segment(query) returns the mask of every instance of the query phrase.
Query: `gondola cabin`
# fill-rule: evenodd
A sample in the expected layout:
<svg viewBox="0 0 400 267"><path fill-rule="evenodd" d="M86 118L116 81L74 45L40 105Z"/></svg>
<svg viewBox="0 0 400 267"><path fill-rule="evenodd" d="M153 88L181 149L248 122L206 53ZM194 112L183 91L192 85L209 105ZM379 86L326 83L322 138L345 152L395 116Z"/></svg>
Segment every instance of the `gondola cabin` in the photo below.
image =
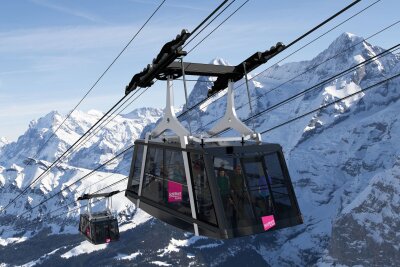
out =
<svg viewBox="0 0 400 267"><path fill-rule="evenodd" d="M211 145L204 146L196 145L189 145L184 150L178 145L138 140L135 143L135 150L133 158L133 167L130 174L126 196L146 212L168 223L184 230L219 239L231 238L255 234L292 226L302 223L302 219L282 152L282 148L278 144L223 145L225 146ZM189 171L186 175L184 154L187 155ZM189 181L186 176L191 176ZM143 178L141 183L141 174Z"/></svg>
<svg viewBox="0 0 400 267"><path fill-rule="evenodd" d="M108 204L110 203L108 197L120 191L114 191L114 192L103 194L90 195L86 194L79 198L78 200L89 199L88 207L86 212L81 213L80 217L79 228L79 232L90 242L95 245L108 243L118 241L120 236L119 231L117 218L112 214L109 204L106 210L99 212L92 212L91 209L92 202L90 201L94 198L103 196L107 197Z"/></svg>

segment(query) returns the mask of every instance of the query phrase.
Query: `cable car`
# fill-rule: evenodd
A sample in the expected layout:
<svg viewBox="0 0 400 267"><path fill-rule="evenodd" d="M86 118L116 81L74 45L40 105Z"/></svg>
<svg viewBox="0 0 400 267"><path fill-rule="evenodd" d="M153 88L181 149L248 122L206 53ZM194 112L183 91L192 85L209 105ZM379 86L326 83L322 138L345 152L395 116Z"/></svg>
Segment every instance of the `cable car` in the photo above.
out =
<svg viewBox="0 0 400 267"><path fill-rule="evenodd" d="M284 49L282 42L264 52L257 52L237 66L229 66L183 62L183 60L171 62L175 58L186 55L181 46L184 42L184 30L171 47L163 48L158 57L161 61L153 60L153 64L134 76L124 92L128 93L138 87L147 87L153 85L152 79L167 80L166 106L163 117L156 127L142 139L136 140L132 160L127 188L124 194L138 207L161 220L185 231L218 239L226 239L261 233L301 224L303 221L280 144L263 143L259 134L249 128L237 117L234 105L233 84L245 76L247 81L247 71L253 70ZM185 74L201 76L213 76L217 78L214 82L209 94L228 88L227 93L227 105L224 117L208 132L208 136L195 136L178 121L173 106L173 80L182 76L186 95L186 83ZM218 137L217 135L227 129L234 129L241 135L236 137Z"/></svg>
<svg viewBox="0 0 400 267"><path fill-rule="evenodd" d="M112 207L111 196L120 192L118 191L112 191L114 192L99 194L85 194L77 199L80 200L88 200L87 211L80 215L79 230L85 237L88 241L95 245L113 242L114 241L118 241L120 236L119 231L117 218L112 214ZM91 207L93 203L93 199L101 197L105 197L107 201L107 207L105 210L98 212L92 212Z"/></svg>
<svg viewBox="0 0 400 267"><path fill-rule="evenodd" d="M168 223L184 230L200 235L223 239L261 233L267 230L274 230L300 224L302 220L280 146L276 144L237 144L233 142L222 145L210 145L201 146L193 143L182 149L178 144L153 141L137 140L135 144L134 162L130 177L126 196L134 202L142 209L152 215ZM189 167L186 174L185 167L186 163Z"/></svg>

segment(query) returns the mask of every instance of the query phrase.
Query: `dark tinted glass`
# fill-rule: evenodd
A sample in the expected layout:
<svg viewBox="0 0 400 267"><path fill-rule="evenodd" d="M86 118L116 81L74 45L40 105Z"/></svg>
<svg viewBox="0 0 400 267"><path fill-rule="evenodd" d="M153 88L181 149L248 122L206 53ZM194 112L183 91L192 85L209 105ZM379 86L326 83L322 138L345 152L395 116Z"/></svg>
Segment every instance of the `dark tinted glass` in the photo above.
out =
<svg viewBox="0 0 400 267"><path fill-rule="evenodd" d="M116 219L115 219L109 222L110 235L110 238L113 240L115 240L119 238L119 234L118 223Z"/></svg>
<svg viewBox="0 0 400 267"><path fill-rule="evenodd" d="M290 213L295 212L288 191L289 190L287 182L282 171L282 167L277 153L273 153L271 154L265 155L265 163L267 167L268 174L270 178L271 184L271 191L275 205L276 209L276 213L278 217L286 217L290 216Z"/></svg>
<svg viewBox="0 0 400 267"><path fill-rule="evenodd" d="M249 227L263 228L265 230L272 228L275 224L275 220L295 216L296 210L292 208L291 202L285 177L277 153L266 155L262 153L253 153L239 158L234 155L226 157L214 157L214 170L218 188L223 206L228 227L234 229L249 229Z"/></svg>
<svg viewBox="0 0 400 267"><path fill-rule="evenodd" d="M193 185L194 191L194 196L196 204L197 218L202 221L215 225L217 225L217 222L213 202L210 190L205 168L204 159L201 154L195 154L191 153L190 155L192 174Z"/></svg>
<svg viewBox="0 0 400 267"><path fill-rule="evenodd" d="M142 196L152 200L164 206L175 210L191 217L191 211L188 191L182 152L178 150L172 150L154 147L149 146L147 155L143 185Z"/></svg>
<svg viewBox="0 0 400 267"><path fill-rule="evenodd" d="M131 170L130 184L132 190L137 194L138 194L139 184L141 171L143 155L144 146L142 145L136 144L138 145L135 145L134 157L135 157L133 165L133 170Z"/></svg>
<svg viewBox="0 0 400 267"><path fill-rule="evenodd" d="M80 232L85 235L91 238L90 224L89 223L88 216L86 214L82 214L81 216L80 214Z"/></svg>
<svg viewBox="0 0 400 267"><path fill-rule="evenodd" d="M94 242L98 244L107 243L111 242L112 241L118 240L119 236L119 234L118 227L116 219L109 219L111 220L97 221L92 223L92 231L94 231Z"/></svg>
<svg viewBox="0 0 400 267"><path fill-rule="evenodd" d="M164 181L161 175L163 166L163 149L153 147L149 147L147 151L146 162L144 174L142 194L145 197L159 203L163 203L165 198L163 190L164 185Z"/></svg>
<svg viewBox="0 0 400 267"><path fill-rule="evenodd" d="M244 159L244 170L247 177L248 191L250 195L254 213L257 223L261 223L260 219L261 217L273 214L273 207L268 185L269 180L264 169L262 162L262 156L254 159Z"/></svg>
<svg viewBox="0 0 400 267"><path fill-rule="evenodd" d="M239 158L227 157L226 158L220 157L214 157L214 163L215 175L225 213L227 226L232 228L245 227L254 224L254 210L252 206L251 197L249 193L246 178L243 172L241 163Z"/></svg>

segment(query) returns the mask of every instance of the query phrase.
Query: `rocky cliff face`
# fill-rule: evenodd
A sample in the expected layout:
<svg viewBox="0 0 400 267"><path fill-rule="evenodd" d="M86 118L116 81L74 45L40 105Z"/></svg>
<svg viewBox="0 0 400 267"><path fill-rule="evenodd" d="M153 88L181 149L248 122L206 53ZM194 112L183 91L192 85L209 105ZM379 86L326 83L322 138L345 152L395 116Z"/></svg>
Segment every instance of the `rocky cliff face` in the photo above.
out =
<svg viewBox="0 0 400 267"><path fill-rule="evenodd" d="M12 216L43 199L49 192L57 192L62 184L77 178L97 164L104 161L123 146L131 144L147 124L147 131L160 116L160 111L144 109L117 118L105 132L72 157L70 162L40 185L42 195L30 200L31 194L21 199L9 217L0 217L5 223L1 226L0 253L7 256L3 263L39 265L72 265L87 262L100 265L128 266L134 264L146 266L158 265L225 266L285 266L336 265L399 266L399 190L400 127L398 118L400 91L400 81L396 79L276 129L263 134L263 141L280 143L283 147L299 204L304 217L304 224L289 229L223 242L189 235L145 215L121 198L118 202L122 235L121 242L101 247L92 246L75 235L76 212L69 217L46 222L37 228L27 231L10 223ZM269 69L250 81L253 112L260 112L279 102L383 51L381 47L375 46L352 34L344 33L315 58L309 61L290 63ZM248 123L259 131L265 130L387 78L400 72L400 56L390 53L374 62L319 86L289 103L265 113ZM43 140L60 121L62 116L54 112L32 124L27 132L16 142L0 148L0 180L2 195L1 206L18 193L40 168L37 160L35 167L27 167L20 163L25 155L33 153L26 147L37 146L35 139ZM47 164L102 114L92 113L88 117L68 123L51 145L40 154L41 163ZM225 91L221 93L189 114L193 130L199 134L204 133L214 125L225 110ZM239 116L244 120L250 116L246 89L239 80L235 85L235 102ZM208 78L202 78L193 89L189 98L189 107L204 98L210 83ZM14 249L32 245L40 241L47 244L46 248L16 260ZM127 155L108 169L123 178L131 157ZM80 191L97 180L93 179L80 186ZM105 172L100 172L105 184L110 184ZM64 238L55 242L48 241L61 234ZM39 216L38 212L30 215L29 220ZM50 226L50 233L42 231L46 226ZM218 64L226 64L221 59ZM56 201L52 205L61 205Z"/></svg>
<svg viewBox="0 0 400 267"><path fill-rule="evenodd" d="M399 218L400 210L400 167L398 160L392 167L375 175L369 182L367 187L348 205L341 212L334 221L329 249L329 254L334 258L340 259L341 262L349 266L358 264L362 264L368 266L397 266L400 261L399 248L400 234L400 222Z"/></svg>

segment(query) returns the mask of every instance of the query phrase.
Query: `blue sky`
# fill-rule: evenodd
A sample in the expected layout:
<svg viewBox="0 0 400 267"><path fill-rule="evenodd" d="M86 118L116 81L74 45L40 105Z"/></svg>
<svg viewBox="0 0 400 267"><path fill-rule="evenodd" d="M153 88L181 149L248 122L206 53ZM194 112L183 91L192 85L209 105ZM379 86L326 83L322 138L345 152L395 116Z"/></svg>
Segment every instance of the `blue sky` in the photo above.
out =
<svg viewBox="0 0 400 267"><path fill-rule="evenodd" d="M0 13L0 137L4 136L13 141L27 129L29 122L55 110L64 114L71 110L154 10L161 1L157 0L121 0L117 1L95 0L51 0L27 0L13 1L2 1ZM233 64L238 63L256 51L263 51L279 41L288 43L297 37L351 2L332 0L304 0L300 1L286 0L250 0L244 7L203 43L187 56L186 61L209 63L214 57L221 57ZM158 52L162 45L176 36L182 28L192 29L222 1L167 0L161 9L78 109L86 111L93 109L107 111L124 93L124 88L133 75L145 67ZM285 61L286 62L310 59L323 49L341 33L346 31L362 36L368 36L383 27L400 19L398 12L400 5L399 0L381 0L374 7L330 33L306 49ZM163 107L165 91L163 83L158 83L134 104L131 109L144 106ZM361 3L305 40L303 44L375 1L363 0ZM389 32L370 41L384 47L389 47L398 42L399 26ZM211 26L210 30L242 3L245 0L237 0L227 12ZM178 85L176 91L176 104L180 106L183 102L183 93ZM203 38L199 36L188 48ZM275 62L274 61L259 69L261 70Z"/></svg>

